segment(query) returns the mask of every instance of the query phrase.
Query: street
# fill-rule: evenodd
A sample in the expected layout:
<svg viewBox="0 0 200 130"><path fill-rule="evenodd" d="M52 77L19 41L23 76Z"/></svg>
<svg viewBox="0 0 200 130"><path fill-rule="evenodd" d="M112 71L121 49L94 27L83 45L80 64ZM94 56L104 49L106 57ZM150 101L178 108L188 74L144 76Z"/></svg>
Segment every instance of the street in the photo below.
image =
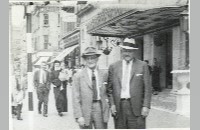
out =
<svg viewBox="0 0 200 130"><path fill-rule="evenodd" d="M37 97L35 91L34 92L34 109L33 126L34 126L33 130L56 130L79 129L79 128L73 117L72 101L71 94L71 87L68 87L68 111L66 114L65 112L63 117L58 116L55 106L54 94L53 93L52 88L49 95L49 102L48 117L42 117L44 116L38 114L37 109ZM173 112L168 112L163 109L156 106L152 106L150 113L150 114L147 119L147 128L189 128L190 126L190 120L189 118L178 115L177 115ZM16 118L13 118L13 130L28 130L29 128L29 118L28 103L27 94L24 102L23 107L22 113L23 121L16 120ZM111 117L109 121L108 127L109 129L113 129L114 127L112 117Z"/></svg>

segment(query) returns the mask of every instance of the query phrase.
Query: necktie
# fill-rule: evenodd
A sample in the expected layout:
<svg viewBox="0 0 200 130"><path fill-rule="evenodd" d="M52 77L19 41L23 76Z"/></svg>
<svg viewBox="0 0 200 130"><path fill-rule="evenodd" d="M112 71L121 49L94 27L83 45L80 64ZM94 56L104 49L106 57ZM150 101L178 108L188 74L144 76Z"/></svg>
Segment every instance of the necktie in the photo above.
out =
<svg viewBox="0 0 200 130"><path fill-rule="evenodd" d="M129 71L129 65L128 67L129 63L130 62L126 62L125 66L124 67L123 79L123 83L122 87L123 85L122 89L125 90L126 90L127 84L129 84L129 77L128 79L129 75L128 77Z"/></svg>
<svg viewBox="0 0 200 130"><path fill-rule="evenodd" d="M92 80L93 94L93 100L97 100L97 92L96 79L94 72L94 70L92 70Z"/></svg>

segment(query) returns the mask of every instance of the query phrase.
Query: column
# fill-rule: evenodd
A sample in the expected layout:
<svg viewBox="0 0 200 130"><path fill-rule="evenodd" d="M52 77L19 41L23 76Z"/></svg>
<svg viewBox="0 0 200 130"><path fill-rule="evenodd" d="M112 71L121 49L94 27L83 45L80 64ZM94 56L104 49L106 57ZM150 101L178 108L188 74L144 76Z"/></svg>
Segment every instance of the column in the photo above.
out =
<svg viewBox="0 0 200 130"><path fill-rule="evenodd" d="M172 50L173 48L172 54L173 52L172 56L172 60L173 64L172 66L173 70L178 70L179 66L180 56L180 48L179 50L180 46L180 41L181 43L180 38L180 27L178 26L173 28L172 37ZM172 92L176 92L179 88L179 85L176 79L177 79L177 75L173 73L173 84L172 82L173 87Z"/></svg>
<svg viewBox="0 0 200 130"><path fill-rule="evenodd" d="M154 64L153 63L154 51L154 44L153 35L151 34L146 34L148 35L144 35L143 39L144 37L144 45L143 43L144 47L143 45L144 51L144 53L143 51L144 55L144 60L148 60L150 65Z"/></svg>

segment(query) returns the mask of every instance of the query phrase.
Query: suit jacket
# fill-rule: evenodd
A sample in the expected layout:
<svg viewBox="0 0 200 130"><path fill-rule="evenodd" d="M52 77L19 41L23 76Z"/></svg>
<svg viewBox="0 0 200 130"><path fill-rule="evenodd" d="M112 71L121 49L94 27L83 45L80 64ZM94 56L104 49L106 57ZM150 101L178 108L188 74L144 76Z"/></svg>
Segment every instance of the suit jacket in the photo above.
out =
<svg viewBox="0 0 200 130"><path fill-rule="evenodd" d="M86 68L81 71L75 74L73 78L73 105L74 115L76 119L82 117L84 117L86 125L89 125L91 120L92 109L93 97L93 93L91 80L89 78L88 73ZM103 120L106 124L108 122L109 116L109 109L108 98L106 92L106 88L104 84L103 83L107 81L106 74L102 72L104 71L98 70L98 79L97 79L99 83L100 89L101 106L102 108Z"/></svg>
<svg viewBox="0 0 200 130"><path fill-rule="evenodd" d="M134 59L133 61L131 74L130 79L130 89L131 103L132 109L134 113L136 116L140 116L142 107L146 107L150 108L151 98L151 94L150 79L148 67L146 63L137 59ZM121 111L120 108L120 103L122 83L122 60L110 65L109 69L108 80L107 92L111 105L116 105L116 109L118 113Z"/></svg>
<svg viewBox="0 0 200 130"><path fill-rule="evenodd" d="M60 70L55 70L57 71L53 70L51 73L51 80L52 84L53 84L57 87L61 86L61 80L57 77L59 77Z"/></svg>
<svg viewBox="0 0 200 130"><path fill-rule="evenodd" d="M34 86L37 88L39 86L40 80L40 72L42 71L38 70L36 72L35 70L34 77ZM46 70L45 69L46 75L46 80L47 80L45 85L46 85L47 88L50 89L50 73Z"/></svg>

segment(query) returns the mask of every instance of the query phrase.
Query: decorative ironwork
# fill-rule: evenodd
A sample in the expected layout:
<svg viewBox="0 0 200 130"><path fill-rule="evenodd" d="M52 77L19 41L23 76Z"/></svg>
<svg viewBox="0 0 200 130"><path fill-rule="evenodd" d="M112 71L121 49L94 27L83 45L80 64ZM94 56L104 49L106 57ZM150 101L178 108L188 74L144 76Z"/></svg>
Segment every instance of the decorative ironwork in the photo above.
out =
<svg viewBox="0 0 200 130"><path fill-rule="evenodd" d="M98 14L97 15L92 21L92 22L87 25L87 30L91 30L108 21L126 12L130 10L131 9L119 8L106 8L102 10L103 11Z"/></svg>
<svg viewBox="0 0 200 130"><path fill-rule="evenodd" d="M155 8L151 7L144 9L139 9L141 8L135 9L130 9L130 8L123 12L117 14L117 10L119 10L123 11L123 9L117 9L113 7L113 11L112 9L103 9L101 13L88 24L87 28L87 32L95 36L112 37L117 37L115 36L124 37L129 36L133 37L145 35L143 34L151 32L156 32L161 29L164 28L168 28L172 26L176 26L179 24L179 20L180 14L183 10L187 9L186 5L182 6L172 7L165 7ZM107 12L105 11L110 10ZM108 12L111 11L113 12Z"/></svg>

